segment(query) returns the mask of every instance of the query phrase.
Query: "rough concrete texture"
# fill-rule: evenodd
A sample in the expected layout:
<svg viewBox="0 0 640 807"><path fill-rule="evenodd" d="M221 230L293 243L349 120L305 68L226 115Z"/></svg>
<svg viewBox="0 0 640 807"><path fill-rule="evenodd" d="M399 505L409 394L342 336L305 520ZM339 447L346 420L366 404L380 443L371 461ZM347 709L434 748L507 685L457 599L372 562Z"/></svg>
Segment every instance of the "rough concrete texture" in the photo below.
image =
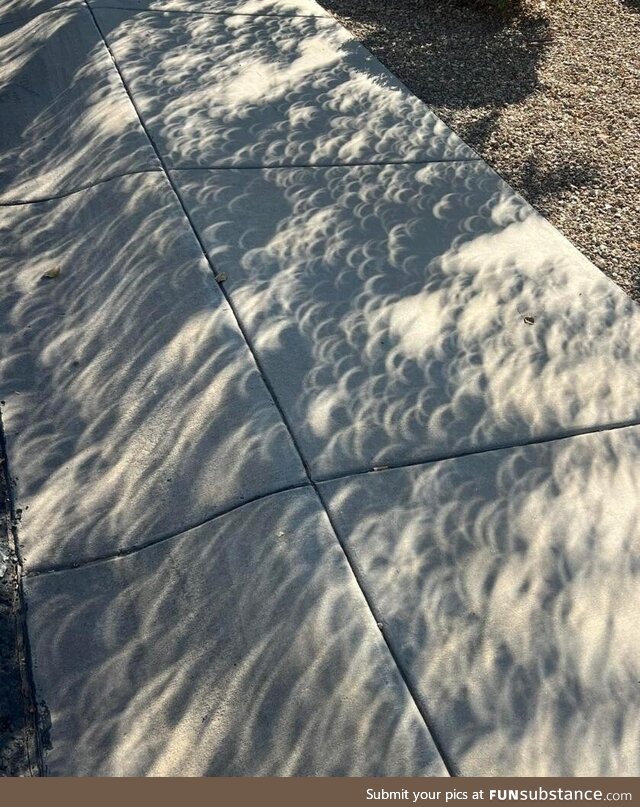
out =
<svg viewBox="0 0 640 807"><path fill-rule="evenodd" d="M350 163L475 157L474 153L334 20L314 17L260 17L143 13L96 8L95 13L152 138L171 167L196 167Z"/></svg>
<svg viewBox="0 0 640 807"><path fill-rule="evenodd" d="M422 165L171 172L214 265L227 274L226 288L283 407L314 476L324 478L387 464L402 464L640 418L640 310L481 161Z"/></svg>
<svg viewBox="0 0 640 807"><path fill-rule="evenodd" d="M640 428L636 427L367 475L321 485L321 493L370 598L375 602L384 632L429 713L436 735L462 775L640 775L640 650L636 636L640 604Z"/></svg>
<svg viewBox="0 0 640 807"><path fill-rule="evenodd" d="M89 12L85 7L51 12L18 22L0 24L0 81L3 86L3 124L0 128L0 202L34 200L60 194L84 187L94 182L128 172L158 167L157 159L141 127Z"/></svg>
<svg viewBox="0 0 640 807"><path fill-rule="evenodd" d="M64 198L40 203L0 208L0 396L6 403L4 418L9 455L17 482L17 500L22 513L19 537L27 570L85 561L187 528L249 498L303 481L304 471L279 415L167 181L161 174L147 173L113 180ZM60 272L57 278L42 278L54 269Z"/></svg>
<svg viewBox="0 0 640 807"><path fill-rule="evenodd" d="M52 726L47 764L51 775L446 775L446 770L402 680L314 493L308 489L279 494L247 505L176 538L131 555L76 570L29 579L27 586L35 674L38 690L50 709Z"/></svg>
<svg viewBox="0 0 640 807"><path fill-rule="evenodd" d="M320 5L312 0L87 0L92 7L111 7L129 9L168 11L184 11L196 13L251 15L274 15L289 16L293 15L312 16L331 16Z"/></svg>

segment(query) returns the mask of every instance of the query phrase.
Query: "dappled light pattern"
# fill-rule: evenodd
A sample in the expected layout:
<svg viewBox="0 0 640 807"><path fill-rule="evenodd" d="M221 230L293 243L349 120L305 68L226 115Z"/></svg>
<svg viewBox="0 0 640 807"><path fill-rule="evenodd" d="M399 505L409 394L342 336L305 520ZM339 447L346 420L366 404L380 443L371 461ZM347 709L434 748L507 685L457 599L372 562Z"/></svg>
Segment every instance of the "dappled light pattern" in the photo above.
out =
<svg viewBox="0 0 640 807"><path fill-rule="evenodd" d="M130 103L104 44L86 8L46 13L21 22L0 25L0 113L4 120L0 132L0 202L40 199L85 187L93 182L132 171L158 168L159 164Z"/></svg>
<svg viewBox="0 0 640 807"><path fill-rule="evenodd" d="M455 769L465 774L640 774L640 655L635 637L640 605L640 427L623 427L640 419L640 311L312 0L89 0L91 8L36 0L7 0L0 16L0 299L0 396L16 499L36 690L43 726L49 713L48 773L63 775L447 775L420 708ZM185 209L210 256L215 278L186 217ZM579 431L608 428L597 434L553 440Z"/></svg>
<svg viewBox="0 0 640 807"><path fill-rule="evenodd" d="M21 19L51 10L64 9L75 6L80 6L83 0L3 0L0 10L0 23L6 22L16 19Z"/></svg>
<svg viewBox="0 0 640 807"><path fill-rule="evenodd" d="M383 630L431 718L432 728L462 775L640 775L640 645L637 638L640 597L640 428L630 428L324 483L320 491L383 622Z"/></svg>
<svg viewBox="0 0 640 807"><path fill-rule="evenodd" d="M482 162L401 166L171 172L216 268L228 274L227 289L316 479L384 465L418 461L486 447L496 447L640 417L640 310Z"/></svg>
<svg viewBox="0 0 640 807"><path fill-rule="evenodd" d="M23 512L19 536L28 570L85 561L184 529L245 500L305 480L303 469L275 406L165 178L149 173L111 181L59 200L0 209L0 396L7 404L3 414L10 457L17 479L17 499ZM60 270L57 278L43 279L51 271Z"/></svg>
<svg viewBox="0 0 640 807"><path fill-rule="evenodd" d="M171 167L191 167L350 163L475 157L474 153L334 20L310 17L260 17L141 13L95 8L96 15L152 138Z"/></svg>
<svg viewBox="0 0 640 807"><path fill-rule="evenodd" d="M52 729L48 765L50 774L91 775L447 775L432 740L400 676L314 493L310 489L280 494L243 507L179 537L126 557L70 571L27 580L35 678L51 713Z"/></svg>
<svg viewBox="0 0 640 807"><path fill-rule="evenodd" d="M216 14L271 15L329 16L328 12L313 0L87 0L92 7L112 7L130 9L168 11L180 11L208 13Z"/></svg>

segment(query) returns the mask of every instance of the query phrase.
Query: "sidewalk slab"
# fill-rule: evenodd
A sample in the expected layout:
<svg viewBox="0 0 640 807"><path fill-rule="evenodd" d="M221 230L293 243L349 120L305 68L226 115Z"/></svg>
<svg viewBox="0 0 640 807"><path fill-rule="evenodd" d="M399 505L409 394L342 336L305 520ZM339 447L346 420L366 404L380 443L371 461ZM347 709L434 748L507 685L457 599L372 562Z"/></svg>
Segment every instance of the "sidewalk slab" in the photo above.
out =
<svg viewBox="0 0 640 807"><path fill-rule="evenodd" d="M166 179L161 174L147 173L107 182L59 200L0 208L0 396L12 474L17 478L17 502L23 513L18 535L27 570L87 561L184 529L251 498L305 481L304 469L248 349ZM50 270L59 270L58 278L42 278Z"/></svg>
<svg viewBox="0 0 640 807"><path fill-rule="evenodd" d="M185 534L134 554L84 568L27 579L28 615L37 697L45 702L51 717L50 748L46 759L49 775L191 775L328 775L448 775L432 740L384 642L315 494L309 488L277 495L247 505Z"/></svg>
<svg viewBox="0 0 640 807"><path fill-rule="evenodd" d="M88 0L90 6L97 8L106 7L139 10L172 11L184 11L194 13L253 15L308 16L330 17L329 13L313 0Z"/></svg>
<svg viewBox="0 0 640 807"><path fill-rule="evenodd" d="M226 288L316 480L385 465L396 465L565 434L595 426L640 420L640 309L482 162L421 165L171 172L216 270L227 273Z"/></svg>
<svg viewBox="0 0 640 807"><path fill-rule="evenodd" d="M310 17L258 17L144 13L95 8L96 16L151 136L170 167L192 167L321 164L472 158L477 155L334 20Z"/></svg>
<svg viewBox="0 0 640 807"><path fill-rule="evenodd" d="M141 126L116 70L87 8L45 13L28 20L0 25L0 83L4 89L0 109L6 122L0 129L0 202L38 200L85 187L97 181L132 171L157 168L158 162Z"/></svg>
<svg viewBox="0 0 640 807"><path fill-rule="evenodd" d="M640 646L637 627L640 601L640 428L635 427L408 468L392 470L321 484L321 494L386 635L428 714L436 737L460 774L468 776L640 776Z"/></svg>

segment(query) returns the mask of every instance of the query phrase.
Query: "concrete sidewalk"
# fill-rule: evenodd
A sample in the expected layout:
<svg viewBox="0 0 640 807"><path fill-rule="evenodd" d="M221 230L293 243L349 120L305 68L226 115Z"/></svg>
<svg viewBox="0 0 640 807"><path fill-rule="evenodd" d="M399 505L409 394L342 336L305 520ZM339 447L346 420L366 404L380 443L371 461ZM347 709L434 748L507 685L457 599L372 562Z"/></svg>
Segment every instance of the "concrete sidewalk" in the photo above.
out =
<svg viewBox="0 0 640 807"><path fill-rule="evenodd" d="M0 398L17 504L33 669L47 772L56 775L640 775L640 580L640 311L313 0L13 0L0 11L2 126L0 137Z"/></svg>

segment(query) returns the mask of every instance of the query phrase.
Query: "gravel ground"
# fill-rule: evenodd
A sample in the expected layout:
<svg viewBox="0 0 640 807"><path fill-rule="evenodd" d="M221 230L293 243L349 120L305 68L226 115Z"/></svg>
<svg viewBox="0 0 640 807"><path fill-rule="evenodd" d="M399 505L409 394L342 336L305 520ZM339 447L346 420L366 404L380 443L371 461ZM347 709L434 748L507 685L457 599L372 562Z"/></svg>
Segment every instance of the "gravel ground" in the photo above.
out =
<svg viewBox="0 0 640 807"><path fill-rule="evenodd" d="M29 774L28 754L26 742L25 705L20 667L18 661L19 652L17 630L20 622L17 618L19 599L17 588L16 566L10 539L11 534L10 513L7 491L6 467L0 439L0 776L20 776Z"/></svg>
<svg viewBox="0 0 640 807"><path fill-rule="evenodd" d="M476 0L320 0L324 5L494 168L600 268L640 303L640 182L638 160L640 121L640 0L524 0L521 12L502 16Z"/></svg>

